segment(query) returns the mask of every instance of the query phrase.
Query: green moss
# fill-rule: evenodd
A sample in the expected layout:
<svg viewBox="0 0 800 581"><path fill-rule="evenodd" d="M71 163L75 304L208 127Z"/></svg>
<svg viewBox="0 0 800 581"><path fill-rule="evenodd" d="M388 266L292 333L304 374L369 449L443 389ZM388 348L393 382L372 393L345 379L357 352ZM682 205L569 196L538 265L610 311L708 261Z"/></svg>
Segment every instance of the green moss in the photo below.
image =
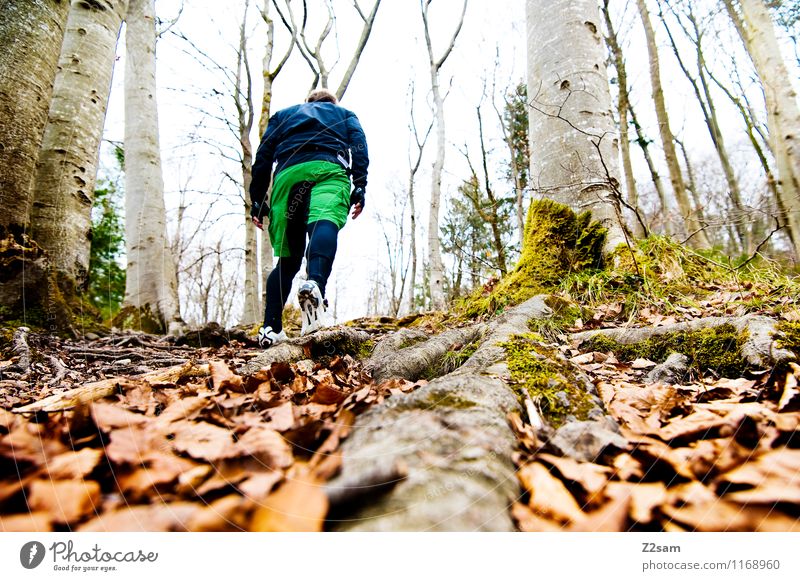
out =
<svg viewBox="0 0 800 581"><path fill-rule="evenodd" d="M365 359L369 358L374 350L375 346L375 342L372 340L367 340L363 342L358 342L353 345L347 345L352 349L348 352L351 352L355 358L360 359Z"/></svg>
<svg viewBox="0 0 800 581"><path fill-rule="evenodd" d="M781 322L776 327L778 343L779 347L790 350L800 359L800 322Z"/></svg>
<svg viewBox="0 0 800 581"><path fill-rule="evenodd" d="M507 342L502 344L506 353L507 362L511 375L511 384L522 401L527 395L537 404L547 420L554 426L558 426L569 416L574 416L579 420L585 420L593 406L589 393L584 390L571 367L567 363L561 364L555 359L557 351L540 343L537 336L532 334L515 335Z"/></svg>
<svg viewBox="0 0 800 581"><path fill-rule="evenodd" d="M430 380L445 375L454 371L463 365L477 350L479 346L479 342L472 342L455 349L449 350L439 359L431 363L424 371L421 375L422 379Z"/></svg>
<svg viewBox="0 0 800 581"><path fill-rule="evenodd" d="M403 349L417 344L425 341L430 338L427 336L420 336L416 337L412 337L402 340L398 348L399 349Z"/></svg>
<svg viewBox="0 0 800 581"><path fill-rule="evenodd" d="M544 318L534 318L528 321L528 327L532 332L541 337L539 340L543 341L545 340L553 342L558 341L558 337L566 332L567 329L575 324L577 320L583 317L583 310L575 303L564 298L553 295L549 295L545 300L545 304L552 309L552 315Z"/></svg>
<svg viewBox="0 0 800 581"><path fill-rule="evenodd" d="M655 337L639 343L625 345L603 336L597 336L583 343L581 349L590 351L613 352L620 360L629 361L639 358L645 358L657 362L662 362L673 352L681 353L689 357L693 368L699 372L711 370L723 377L740 377L748 368L741 354L741 348L747 337L746 331L740 334L732 325L725 325L688 332L671 333Z"/></svg>
<svg viewBox="0 0 800 581"><path fill-rule="evenodd" d="M457 394L450 392L430 392L425 398L420 401L415 402L416 407L427 409L437 408L468 409L477 406L475 402L462 397Z"/></svg>
<svg viewBox="0 0 800 581"><path fill-rule="evenodd" d="M590 269L597 269L603 266L602 249L608 232L597 222L592 222L588 211L577 215L568 207L549 200L539 200L531 203L526 221L524 242L520 259L515 269L502 279L491 289L479 288L456 307L467 317L490 315L507 307L519 304L537 294L551 291L557 288L569 273Z"/></svg>
<svg viewBox="0 0 800 581"><path fill-rule="evenodd" d="M114 326L124 329L134 329L153 334L164 334L166 330L157 313L153 311L149 303L139 308L130 305L122 308L115 317L113 321Z"/></svg>

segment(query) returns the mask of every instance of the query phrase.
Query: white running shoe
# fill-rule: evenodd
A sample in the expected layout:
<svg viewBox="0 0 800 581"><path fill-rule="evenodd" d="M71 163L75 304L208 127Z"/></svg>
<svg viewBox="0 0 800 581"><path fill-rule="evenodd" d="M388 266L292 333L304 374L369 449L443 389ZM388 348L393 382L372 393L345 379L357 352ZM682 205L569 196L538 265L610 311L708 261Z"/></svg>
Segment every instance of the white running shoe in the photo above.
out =
<svg viewBox="0 0 800 581"><path fill-rule="evenodd" d="M324 299L317 283L312 280L307 280L300 285L298 292L298 299L300 306L302 321L301 335L306 335L319 329L326 326L328 302Z"/></svg>
<svg viewBox="0 0 800 581"><path fill-rule="evenodd" d="M260 347L266 349L276 344L287 340L288 338L286 334L282 329L279 333L274 331L270 325L266 327L261 327L259 330L257 339Z"/></svg>

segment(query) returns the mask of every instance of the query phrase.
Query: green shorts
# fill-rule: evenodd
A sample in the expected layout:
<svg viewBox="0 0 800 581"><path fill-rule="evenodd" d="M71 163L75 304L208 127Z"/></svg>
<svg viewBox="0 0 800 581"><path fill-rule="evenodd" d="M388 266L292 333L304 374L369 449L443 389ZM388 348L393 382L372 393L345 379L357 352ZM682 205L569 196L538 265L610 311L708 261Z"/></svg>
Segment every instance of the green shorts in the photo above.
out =
<svg viewBox="0 0 800 581"><path fill-rule="evenodd" d="M348 175L340 165L327 161L311 161L287 167L275 176L270 202L269 223L269 233L275 256L286 257L291 255L286 234L288 220L287 213L290 190L300 182L313 182L309 203L307 223L312 223L319 220L327 220L335 223L340 230L347 221L350 206L349 202L351 185Z"/></svg>

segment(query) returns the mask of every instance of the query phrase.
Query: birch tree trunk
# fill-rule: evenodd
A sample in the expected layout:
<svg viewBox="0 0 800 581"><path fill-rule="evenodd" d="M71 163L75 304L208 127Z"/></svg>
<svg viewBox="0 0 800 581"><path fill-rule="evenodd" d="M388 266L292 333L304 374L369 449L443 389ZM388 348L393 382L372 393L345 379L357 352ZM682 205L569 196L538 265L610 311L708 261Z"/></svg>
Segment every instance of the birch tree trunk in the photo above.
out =
<svg viewBox="0 0 800 581"><path fill-rule="evenodd" d="M454 33L442 57L438 59L434 56L431 38L428 11L431 0L420 0L425 38L429 59L431 83L436 127L436 156L432 170L430 208L428 226L429 287L432 309L441 309L445 308L444 272L439 235L439 214L441 199L441 185L445 156L445 133L444 99L441 93L439 74L441 68L451 53L462 27L467 6L467 0L464 1L462 11Z"/></svg>
<svg viewBox="0 0 800 581"><path fill-rule="evenodd" d="M619 204L618 139L612 112L612 104L605 64L605 51L600 33L600 10L595 0L527 0L528 42L528 96L530 104L530 132L532 156L531 179L532 188L541 196L549 198L578 210L590 210L594 218L609 230L606 246L610 250L625 241Z"/></svg>
<svg viewBox="0 0 800 581"><path fill-rule="evenodd" d="M267 28L266 49L262 64L262 75L264 84L261 102L261 109L258 126L260 138L265 133L270 115L274 80L281 71L296 45L297 29L290 25L291 41L289 46L276 67L272 69L272 59L274 55L274 21L270 15L270 5L273 0L263 0L261 14ZM266 301L266 285L268 277L273 268L273 250L267 228L261 231L260 260L261 265L260 276L262 290L258 306L259 314ZM248 276L258 280L258 260L247 263ZM246 242L246 252L250 249L258 234L254 232L252 235L254 240L250 242L250 233ZM248 224L247 229L252 230L248 207L246 207L245 218ZM291 16L291 5L286 5ZM250 191L248 182L245 192ZM256 250L253 248L253 256L256 257Z"/></svg>
<svg viewBox="0 0 800 581"><path fill-rule="evenodd" d="M620 131L620 150L625 181L628 204L638 211L638 193L633 172L630 150L630 143L628 125L629 95L627 81L627 71L624 58L611 17L609 7L609 0L604 0L602 9L608 35L607 40L617 73L618 85L618 97L617 102L618 120ZM635 236L642 237L645 233L643 227L639 220L633 220L633 232Z"/></svg>
<svg viewBox="0 0 800 581"><path fill-rule="evenodd" d="M743 251L748 254L752 254L752 230L745 225L747 218L738 182L733 169L717 116L716 109L705 72L706 67L702 43L703 32L698 24L690 3L685 10L685 16L692 28L693 35L687 28L676 11L672 9L679 24L690 41L694 44L698 75L696 79L685 63L664 14L660 12L659 17L670 41L676 60L693 89L717 154L729 189L729 196L733 205L732 219L734 228ZM691 176L689 185L700 222L704 222L701 211L702 205L698 203L698 195ZM679 142L688 174L690 174L688 155L684 147Z"/></svg>
<svg viewBox="0 0 800 581"><path fill-rule="evenodd" d="M51 101L48 122L45 128L35 177L31 218L33 237L48 253L52 265L65 283L76 288L85 288L87 284L91 243L91 212L99 152L116 53L116 44L126 8L126 0L101 0L91 3L80 0L73 0L69 14Z"/></svg>
<svg viewBox="0 0 800 581"><path fill-rule="evenodd" d="M125 124L126 246L128 265L123 313L127 316L126 325L156 332L180 333L184 326L179 309L176 267L166 236L164 189L161 165L156 94L155 57L156 34L154 0L129 0L126 37L127 58L125 70ZM136 311L130 316L130 307Z"/></svg>
<svg viewBox="0 0 800 581"><path fill-rule="evenodd" d="M682 217L685 223L687 234L691 236L689 243L696 247L705 248L710 246L708 239L693 209L687 193L675 146L673 134L670 127L661 81L659 59L654 30L651 23L645 0L636 0L645 34L649 60L652 92L662 145L666 160L675 197Z"/></svg>
<svg viewBox="0 0 800 581"><path fill-rule="evenodd" d="M9 316L25 319L24 307L45 300L41 293L47 274L47 264L41 250L27 235L32 199L32 183L49 106L69 5L66 0L4 0L0 6L0 137L0 245L3 250L0 259L0 304L13 311Z"/></svg>
<svg viewBox="0 0 800 581"><path fill-rule="evenodd" d="M734 0L724 0L726 7L740 34L754 65L763 87L766 101L770 141L775 155L778 177L778 190L780 202L785 212L792 239L796 259L800 260L800 109L795 92L776 37L774 25L767 7L762 0L739 0L740 14L735 11Z"/></svg>
<svg viewBox="0 0 800 581"><path fill-rule="evenodd" d="M250 135L255 117L255 113L252 92L252 82L251 71L247 54L247 19L249 8L249 0L246 0L240 30L240 40L237 52L237 66L234 99L238 115L239 142L241 151L241 164L244 201L245 245L244 243L245 261L244 301L240 324L250 325L257 322L261 317L261 303L258 291L258 267L257 230L252 223L250 216L249 190L252 179L253 150Z"/></svg>
<svg viewBox="0 0 800 581"><path fill-rule="evenodd" d="M2 3L0 23L0 149L0 224L0 239L11 235L19 240L29 224L30 216L32 182L48 112L69 6L67 0L6 0Z"/></svg>

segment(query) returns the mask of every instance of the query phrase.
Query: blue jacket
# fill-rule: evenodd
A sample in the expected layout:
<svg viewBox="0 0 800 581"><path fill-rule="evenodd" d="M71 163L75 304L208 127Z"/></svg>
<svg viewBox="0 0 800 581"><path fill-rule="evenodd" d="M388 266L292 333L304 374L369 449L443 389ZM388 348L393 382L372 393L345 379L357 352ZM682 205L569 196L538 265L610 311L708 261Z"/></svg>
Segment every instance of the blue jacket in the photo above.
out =
<svg viewBox="0 0 800 581"><path fill-rule="evenodd" d="M273 164L277 163L275 174L288 166L314 160L325 160L340 164L349 172L355 187L367 188L368 153L365 135L358 119L354 113L338 105L327 102L312 102L293 106L279 111L271 117L257 152L252 171L252 180L249 191L251 202L263 205L272 176Z"/></svg>

